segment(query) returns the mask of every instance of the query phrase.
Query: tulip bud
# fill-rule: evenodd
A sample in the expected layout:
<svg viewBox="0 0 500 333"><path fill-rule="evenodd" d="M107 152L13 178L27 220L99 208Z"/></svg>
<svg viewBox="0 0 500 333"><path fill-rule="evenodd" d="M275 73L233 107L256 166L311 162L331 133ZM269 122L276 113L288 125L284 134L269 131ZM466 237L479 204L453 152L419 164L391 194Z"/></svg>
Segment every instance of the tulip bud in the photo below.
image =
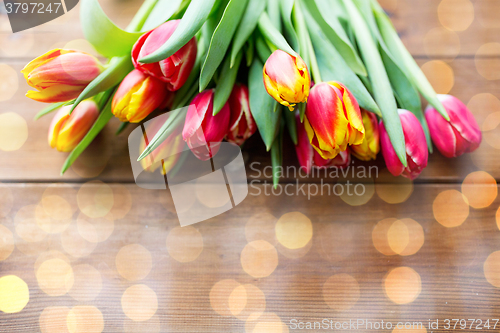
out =
<svg viewBox="0 0 500 333"><path fill-rule="evenodd" d="M229 98L230 120L229 131L226 136L226 140L239 146L255 133L257 128L256 124L250 111L249 98L249 91L247 87L236 83Z"/></svg>
<svg viewBox="0 0 500 333"><path fill-rule="evenodd" d="M359 159L364 161L375 160L380 149L379 138L379 134L378 121L376 115L370 112L363 110L361 110L362 117L365 130L365 137L363 141L360 145L352 145L352 154Z"/></svg>
<svg viewBox="0 0 500 333"><path fill-rule="evenodd" d="M176 29L181 20L172 20L165 23L153 30L148 32L141 36L134 46L132 52L132 60L135 68L166 83L167 87L170 91L175 91L179 89L183 86L190 74L194 66L197 54L197 45L195 36L185 45L170 57L155 63L147 64L140 63L139 60L144 57L153 53L157 50L169 39Z"/></svg>
<svg viewBox="0 0 500 333"><path fill-rule="evenodd" d="M230 110L227 102L216 116L213 116L213 99L214 93L213 89L204 91L196 96L189 107L186 115L186 119L182 135L184 139L195 156L200 160L205 161L213 157L219 150L220 144L224 137L228 133L230 116Z"/></svg>
<svg viewBox="0 0 500 333"><path fill-rule="evenodd" d="M182 127L179 126L154 150L145 158L140 161L141 165L145 171L152 172L161 167L161 173L164 175L171 171L178 161L185 145L185 143L182 138ZM140 150L141 154L145 150L147 145L154 137L164 124L165 117L157 117L148 122L145 131L147 134L147 140L142 140L140 146Z"/></svg>
<svg viewBox="0 0 500 333"><path fill-rule="evenodd" d="M70 152L76 147L89 131L99 116L99 112L97 104L91 100L85 100L80 103L73 111L70 116L71 106L64 106L57 112L50 125L48 139L50 146L62 152Z"/></svg>
<svg viewBox="0 0 500 333"><path fill-rule="evenodd" d="M362 143L365 136L365 131L358 103L349 90L343 85L337 82L325 82L316 85L312 88L305 114L304 125L311 144L324 159L332 159L336 157L339 152L346 150L348 145L358 145Z"/></svg>
<svg viewBox="0 0 500 333"><path fill-rule="evenodd" d="M406 110L398 110L401 121L404 134L408 167L404 167L396 154L382 120L379 123L381 149L388 169L392 175L397 176L401 175L412 180L418 177L422 171L427 166L428 158L428 151L427 144L423 128L414 114Z"/></svg>
<svg viewBox="0 0 500 333"><path fill-rule="evenodd" d="M351 155L348 149L339 153L334 159L324 159L319 153L318 154L310 143L303 123L301 123L299 114L296 115L297 135L298 142L295 147L300 166L306 174L310 174L312 167L323 168L334 167L343 168L347 167L351 161Z"/></svg>
<svg viewBox="0 0 500 333"><path fill-rule="evenodd" d="M297 103L306 102L308 98L310 89L311 82L308 70L306 64L299 55L293 56L281 50L277 50L269 57L263 69L264 84L268 94L281 104L288 107L292 111Z"/></svg>
<svg viewBox="0 0 500 333"><path fill-rule="evenodd" d="M72 50L58 49L54 49L28 63L21 71L30 86L37 89L39 91L28 91L27 97L40 102L52 103L69 101L78 97L88 84L92 81L103 71L103 67L95 57L86 53Z"/></svg>
<svg viewBox="0 0 500 333"><path fill-rule="evenodd" d="M428 124L432 140L438 149L444 156L449 158L461 156L462 154L472 152L478 148L482 140L482 133L474 117L465 104L455 97L450 95L438 95L439 100L441 101L450 118L450 121L445 120L433 106L428 106L425 112L426 119Z"/></svg>
<svg viewBox="0 0 500 333"><path fill-rule="evenodd" d="M124 122L137 123L141 121L157 108L164 104L164 102L172 93L167 90L165 83L141 72L137 70L133 70L124 79L117 90L112 101L112 112L120 121Z"/></svg>

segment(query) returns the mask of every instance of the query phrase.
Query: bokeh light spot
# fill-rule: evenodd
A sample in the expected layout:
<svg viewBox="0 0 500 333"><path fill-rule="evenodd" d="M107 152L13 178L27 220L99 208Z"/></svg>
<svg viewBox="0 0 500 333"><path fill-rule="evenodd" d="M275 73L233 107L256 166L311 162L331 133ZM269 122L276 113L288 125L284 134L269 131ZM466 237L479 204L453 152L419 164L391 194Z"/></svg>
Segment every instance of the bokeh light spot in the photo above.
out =
<svg viewBox="0 0 500 333"><path fill-rule="evenodd" d="M74 306L69 312L67 316L67 326L70 333L101 333L104 329L104 321L103 316L99 309L93 306Z"/></svg>
<svg viewBox="0 0 500 333"><path fill-rule="evenodd" d="M276 248L271 244L263 240L257 240L247 244L242 251L240 259L244 271L251 276L255 278L261 278L266 277L272 274L278 265L278 256Z"/></svg>
<svg viewBox="0 0 500 333"><path fill-rule="evenodd" d="M326 304L332 309L339 312L349 310L356 304L360 297L360 290L359 285L356 279L350 275L346 274L338 274L328 278L323 287L323 297Z"/></svg>
<svg viewBox="0 0 500 333"><path fill-rule="evenodd" d="M466 197L456 190L447 190L438 194L433 203L433 210L434 218L442 225L448 228L451 228L459 226L464 223L469 215L469 205Z"/></svg>
<svg viewBox="0 0 500 333"><path fill-rule="evenodd" d="M254 215L250 218L245 227L245 235L248 242L251 242L257 240L265 240L271 244L276 245L277 241L275 231L275 227L277 220L275 216L267 212L262 212Z"/></svg>
<svg viewBox="0 0 500 333"><path fill-rule="evenodd" d="M51 296L61 296L67 293L72 288L74 281L74 276L72 268L66 261L58 258L54 258L46 261L41 264L36 272L36 277L40 288L47 294Z"/></svg>
<svg viewBox="0 0 500 333"><path fill-rule="evenodd" d="M123 311L128 318L135 321L145 321L150 319L156 312L158 308L158 302L156 293L146 285L140 284L129 286L122 296L121 303Z"/></svg>
<svg viewBox="0 0 500 333"><path fill-rule="evenodd" d="M489 207L493 203L496 198L498 194L498 189L496 181L491 175L483 171L477 171L469 174L464 180L462 184L462 193L468 200L470 206L477 209Z"/></svg>
<svg viewBox="0 0 500 333"><path fill-rule="evenodd" d="M106 216L111 210L114 204L114 198L112 188L104 183L96 180L85 183L79 190L77 194L77 200L80 210L86 215L91 218L97 218Z"/></svg>
<svg viewBox="0 0 500 333"><path fill-rule="evenodd" d="M69 313L70 309L64 306L51 306L45 308L40 315L39 319L39 323L40 329L42 333L69 333L67 322L67 317Z"/></svg>
<svg viewBox="0 0 500 333"><path fill-rule="evenodd" d="M285 214L280 217L276 224L275 229L277 240L284 246L289 249L297 249L305 247L311 239L313 235L313 228L311 220L306 216L299 212L291 212Z"/></svg>
<svg viewBox="0 0 500 333"><path fill-rule="evenodd" d="M413 302L418 297L421 292L421 279L419 274L414 269L407 267L399 267L390 271L388 275L385 278L384 285L384 289L387 296L391 301L397 304L407 304Z"/></svg>
<svg viewBox="0 0 500 333"><path fill-rule="evenodd" d="M7 313L16 313L22 311L27 304L29 300L29 289L27 284L20 278L14 275L8 275L0 278L0 311Z"/></svg>
<svg viewBox="0 0 500 333"><path fill-rule="evenodd" d="M438 15L440 23L446 28L453 31L463 31L467 29L471 25L474 20L474 7L472 3L468 0L442 0L438 7Z"/></svg>
<svg viewBox="0 0 500 333"><path fill-rule="evenodd" d="M454 73L452 68L446 62L439 60L431 60L422 65L421 69L424 73L438 94L446 94L450 92L453 87L455 83Z"/></svg>
<svg viewBox="0 0 500 333"><path fill-rule="evenodd" d="M23 117L13 112L8 112L0 114L0 150L9 152L18 150L24 145L28 138L28 127L26 122ZM1 74L1 68L0 71Z"/></svg>
<svg viewBox="0 0 500 333"><path fill-rule="evenodd" d="M6 64L0 63L0 102L3 102L9 100L14 96L17 91L19 86L19 82L18 75L17 71L10 66ZM2 44L0 41L0 45ZM1 39L1 34L0 37Z"/></svg>
<svg viewBox="0 0 500 333"><path fill-rule="evenodd" d="M91 302L97 297L100 292L102 288L102 280L101 275L97 269L90 265L86 264L82 264L73 267L74 281L73 287L69 292L70 296L76 300L82 302Z"/></svg>
<svg viewBox="0 0 500 333"><path fill-rule="evenodd" d="M489 255L483 265L484 273L486 280L492 285L500 289L500 251L496 251Z"/></svg>
<svg viewBox="0 0 500 333"><path fill-rule="evenodd" d="M152 257L150 252L143 246L139 244L130 244L121 248L116 257L116 267L119 274L124 278L130 281L137 281L145 278L150 272L152 268Z"/></svg>
<svg viewBox="0 0 500 333"><path fill-rule="evenodd" d="M191 262L197 259L203 250L203 238L200 232L195 228L191 226L185 227L174 227L167 236L166 245L168 252L172 258L182 263Z"/></svg>
<svg viewBox="0 0 500 333"><path fill-rule="evenodd" d="M238 282L232 279L225 279L217 282L211 289L209 295L210 302L212 309L222 316L233 316L229 303L229 299L231 295L235 289L241 286Z"/></svg>
<svg viewBox="0 0 500 333"><path fill-rule="evenodd" d="M488 80L500 80L500 43L494 42L484 44L480 47L476 53L475 58L475 62L476 68L479 74L483 77Z"/></svg>
<svg viewBox="0 0 500 333"><path fill-rule="evenodd" d="M14 238L13 234L8 228L3 225L0 225L0 261L2 261L6 259L10 256L14 249Z"/></svg>

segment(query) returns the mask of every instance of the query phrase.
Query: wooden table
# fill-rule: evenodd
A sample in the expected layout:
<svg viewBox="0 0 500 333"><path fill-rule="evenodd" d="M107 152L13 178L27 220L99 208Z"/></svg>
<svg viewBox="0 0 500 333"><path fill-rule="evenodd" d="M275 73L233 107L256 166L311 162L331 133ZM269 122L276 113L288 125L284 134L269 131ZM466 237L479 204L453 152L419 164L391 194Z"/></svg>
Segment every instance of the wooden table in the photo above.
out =
<svg viewBox="0 0 500 333"><path fill-rule="evenodd" d="M169 191L143 190L134 184L126 139L131 130L117 137L113 136L118 124L114 119L88 150L63 177L58 174L66 156L47 147L46 136L51 116L34 121L33 117L42 105L23 97L28 88L18 71L32 58L56 46L85 48L76 9L51 23L13 35L4 15L0 16L0 274L0 332L270 332L313 331L399 332L397 325L415 328L413 332L445 332L453 329L474 332L479 329L499 332L500 270L500 216L497 183L500 176L500 87L499 0L386 0L381 3L390 14L403 39L440 94L449 92L467 103L484 130L484 144L474 153L449 161L435 152L426 170L415 183L391 177L382 168L377 179L363 181L365 190L362 196L311 195L322 183L320 178L301 179L299 184L291 176L283 179L293 196L273 194L269 178L248 168L248 176L253 185L246 200L232 211L193 226L180 228ZM134 0L101 0L105 11L123 27L141 3ZM244 155L248 166L257 161L262 171L270 162L257 137L246 145ZM289 147L285 155L286 164L296 165L293 149ZM206 204L210 200L201 191L196 199ZM306 185L305 195L299 190Z"/></svg>

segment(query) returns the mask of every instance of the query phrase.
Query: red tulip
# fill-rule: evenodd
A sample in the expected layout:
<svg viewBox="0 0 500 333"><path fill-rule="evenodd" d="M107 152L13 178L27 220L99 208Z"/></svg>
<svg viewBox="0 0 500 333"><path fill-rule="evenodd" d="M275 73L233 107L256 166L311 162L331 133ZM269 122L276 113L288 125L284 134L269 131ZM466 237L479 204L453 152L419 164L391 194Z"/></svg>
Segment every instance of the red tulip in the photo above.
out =
<svg viewBox="0 0 500 333"><path fill-rule="evenodd" d="M398 110L402 125L406 145L407 162L408 166L404 167L397 155L390 141L389 136L381 119L379 124L381 149L388 169L395 177L400 175L412 179L416 179L427 165L428 159L428 151L427 144L423 128L414 114L406 110Z"/></svg>
<svg viewBox="0 0 500 333"><path fill-rule="evenodd" d="M180 20L173 20L165 23L153 30L148 32L141 36L134 46L132 52L132 60L135 68L166 83L169 90L174 91L178 90L184 85L194 66L197 54L197 45L195 36L185 45L170 57L161 61L155 63L147 64L140 63L139 59L151 54L160 48L172 35L180 22Z"/></svg>
<svg viewBox="0 0 500 333"><path fill-rule="evenodd" d="M243 143L256 132L257 128L256 124L250 111L249 98L249 91L247 87L243 85L237 84L234 87L228 102L230 111L230 120L229 131L226 137L226 140L239 146Z"/></svg>
<svg viewBox="0 0 500 333"><path fill-rule="evenodd" d="M356 100L349 90L343 85L337 82L323 82L315 85L311 90L306 109L304 125L311 144L324 159L332 159L336 157L339 152L346 150L348 145L358 145L362 143L365 136L365 131L359 106Z"/></svg>
<svg viewBox="0 0 500 333"><path fill-rule="evenodd" d="M309 174L313 167L322 168L332 167L345 168L351 163L351 155L349 149L341 152L333 159L324 159L313 147L310 143L304 126L300 120L300 115L296 114L296 118L298 142L295 147L300 166L304 171L305 173Z"/></svg>
<svg viewBox="0 0 500 333"><path fill-rule="evenodd" d="M444 156L449 158L461 156L462 154L472 152L478 148L482 140L482 133L473 115L463 102L451 95L437 95L450 117L450 121L445 120L436 109L431 106L427 107L425 114L428 124L432 140L438 149Z"/></svg>
<svg viewBox="0 0 500 333"><path fill-rule="evenodd" d="M352 154L359 159L364 161L375 160L380 150L378 121L376 115L370 112L363 110L361 110L363 120L363 124L365 129L365 137L363 141L360 145L352 145Z"/></svg>
<svg viewBox="0 0 500 333"><path fill-rule="evenodd" d="M219 150L221 141L228 132L230 116L230 110L227 102L217 116L213 116L213 99L214 93L213 89L204 91L196 96L189 107L187 112L186 119L182 135L184 139L195 156L201 160L205 161L213 157Z"/></svg>
<svg viewBox="0 0 500 333"><path fill-rule="evenodd" d="M170 100L173 93L167 90L165 83L145 74L138 70L134 70L127 75L120 85L116 92L112 101L112 113L123 122L137 123L141 121L156 109L164 105L166 100Z"/></svg>

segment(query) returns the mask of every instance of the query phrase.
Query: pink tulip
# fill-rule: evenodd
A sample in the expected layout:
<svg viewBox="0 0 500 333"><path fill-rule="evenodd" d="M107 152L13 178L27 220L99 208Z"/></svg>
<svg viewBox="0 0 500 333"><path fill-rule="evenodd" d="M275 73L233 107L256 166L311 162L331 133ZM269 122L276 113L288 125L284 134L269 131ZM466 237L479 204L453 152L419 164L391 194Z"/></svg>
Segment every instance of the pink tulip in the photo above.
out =
<svg viewBox="0 0 500 333"><path fill-rule="evenodd" d="M440 152L446 157L451 158L461 156L462 154L472 152L478 148L482 140L482 134L474 117L465 104L455 97L450 95L438 95L439 98L449 115L451 121L446 121L432 106L428 106L425 112L432 140Z"/></svg>
<svg viewBox="0 0 500 333"><path fill-rule="evenodd" d="M408 178L413 179L417 178L427 165L428 159L428 150L425 135L422 126L414 114L406 110L398 110L402 125L406 146L407 162L408 166L404 167L397 155L390 141L389 137L382 120L379 125L380 129L380 140L382 152L388 169L392 175L397 176L401 175Z"/></svg>
<svg viewBox="0 0 500 333"><path fill-rule="evenodd" d="M295 147L300 166L308 174L310 173L313 167L320 168L336 167L341 168L347 167L351 161L351 155L349 149L339 152L335 158L331 159L324 159L314 148L310 143L303 123L300 122L300 115L297 113L296 118L298 141L297 145Z"/></svg>
<svg viewBox="0 0 500 333"><path fill-rule="evenodd" d="M185 45L170 57L161 61L155 63L147 64L140 63L139 59L151 54L160 48L172 35L179 24L181 20L173 20L165 23L153 30L148 32L141 36L134 46L132 52L132 60L135 68L166 83L169 90L174 92L183 86L190 74L194 66L197 54L197 45L195 36Z"/></svg>
<svg viewBox="0 0 500 333"><path fill-rule="evenodd" d="M257 128L256 124L250 111L249 98L249 91L247 87L243 85L237 84L234 87L228 102L230 110L230 120L229 131L226 137L226 140L239 146L243 143L256 132Z"/></svg>
<svg viewBox="0 0 500 333"><path fill-rule="evenodd" d="M201 160L205 161L216 155L220 147L220 144L224 137L228 133L230 116L230 110L227 102L217 116L213 116L213 99L214 93L213 89L204 91L196 96L189 107L187 112L186 119L182 135L184 139L195 156Z"/></svg>

